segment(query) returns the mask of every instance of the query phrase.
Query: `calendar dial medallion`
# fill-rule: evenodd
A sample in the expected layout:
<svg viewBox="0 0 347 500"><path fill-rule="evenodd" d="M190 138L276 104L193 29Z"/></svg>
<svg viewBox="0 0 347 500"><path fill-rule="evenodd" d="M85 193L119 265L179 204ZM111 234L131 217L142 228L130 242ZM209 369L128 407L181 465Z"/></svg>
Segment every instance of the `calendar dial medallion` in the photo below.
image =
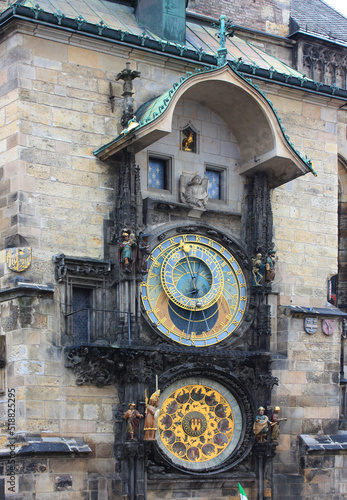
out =
<svg viewBox="0 0 347 500"><path fill-rule="evenodd" d="M148 261L148 273L145 280L141 285L141 292L143 307L149 321L161 334L182 345L201 347L215 344L229 337L238 327L243 319L247 303L246 281L240 265L230 251L216 241L202 235L182 234L165 240L154 249Z"/></svg>
<svg viewBox="0 0 347 500"><path fill-rule="evenodd" d="M192 471L202 471L218 467L233 454L242 438L243 421L240 406L230 391L219 383L203 377L199 377L195 380L188 378L174 384L165 390L162 395L163 402L161 406L158 422L157 442L164 455L168 457L175 466Z"/></svg>

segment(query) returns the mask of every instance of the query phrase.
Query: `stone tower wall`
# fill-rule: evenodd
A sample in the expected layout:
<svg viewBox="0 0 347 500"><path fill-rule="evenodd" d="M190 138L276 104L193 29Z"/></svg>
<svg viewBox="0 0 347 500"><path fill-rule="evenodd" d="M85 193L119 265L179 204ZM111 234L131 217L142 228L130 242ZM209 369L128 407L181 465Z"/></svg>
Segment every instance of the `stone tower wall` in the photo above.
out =
<svg viewBox="0 0 347 500"><path fill-rule="evenodd" d="M118 135L121 112L121 86L114 83L114 75L125 67L128 51L57 32L55 41L48 40L45 27L29 34L30 26L22 26L16 34L7 38L2 54L5 69L1 73L5 90L0 113L2 159L4 163L2 190L3 215L1 260L2 288L6 290L17 276L5 267L5 238L20 233L33 249L33 264L19 277L41 285L52 284L53 292L46 297L12 298L2 305L2 334L6 334L7 367L6 386L15 388L18 400L17 430L45 437L82 437L92 449L88 459L77 459L66 467L60 459L51 458L42 466L35 464L35 485L30 467L25 468L17 487L21 499L31 499L36 491L44 500L53 490L60 499L61 484L56 477L62 474L73 475L65 484L80 499L88 481L96 480L93 474L112 474L114 470L113 451L114 406L119 400L114 388L78 387L73 372L64 367L60 305L62 298L53 274L52 256L57 253L99 259L104 257L104 221L110 220L115 201L115 183L113 167L96 159L92 151ZM274 241L279 257L271 300L275 319L278 305L325 306L327 281L337 270L337 133L335 126L338 106L322 98L314 103L311 96L298 90L287 90L261 83L273 102L292 141L301 152L313 160L318 176L307 175L273 191ZM282 415L289 419L283 426L276 460L281 473L300 477L298 439L300 433L333 432L337 430L340 327L329 337L324 336L320 327L312 338L304 332L302 319L293 318L280 308L278 329L275 322L273 333L274 373L281 380L272 404L280 404ZM136 102L140 104L170 87L187 69L183 62L163 63L159 56L132 52L131 67L143 73L134 86ZM113 115L108 98L110 80L114 84L116 109ZM7 395L1 396L2 414L6 419ZM0 441L4 445L8 437L5 419ZM146 172L147 164L143 157L140 167ZM332 488L332 477L327 484ZM312 498L312 489L306 498Z"/></svg>
<svg viewBox="0 0 347 500"><path fill-rule="evenodd" d="M214 0L190 0L188 6L188 10L204 15L217 18L222 14L231 19L235 24L261 31L283 36L287 35L289 31L290 0L283 0L279 1L273 0L251 0L247 2L240 0L233 1L225 0L218 1Z"/></svg>

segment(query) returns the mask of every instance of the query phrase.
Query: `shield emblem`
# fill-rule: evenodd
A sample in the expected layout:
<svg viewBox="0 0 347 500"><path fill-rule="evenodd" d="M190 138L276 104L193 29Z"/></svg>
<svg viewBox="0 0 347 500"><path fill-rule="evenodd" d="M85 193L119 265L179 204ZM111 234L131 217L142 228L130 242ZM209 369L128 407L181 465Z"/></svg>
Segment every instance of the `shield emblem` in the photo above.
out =
<svg viewBox="0 0 347 500"><path fill-rule="evenodd" d="M8 267L13 271L18 272L22 272L26 270L30 266L31 262L31 247L18 247L14 248L10 248L6 250L6 262Z"/></svg>
<svg viewBox="0 0 347 500"><path fill-rule="evenodd" d="M191 429L194 431L199 431L201 427L202 423L200 418L192 418L190 422Z"/></svg>
<svg viewBox="0 0 347 500"><path fill-rule="evenodd" d="M306 317L304 321L304 328L307 334L313 334L316 332L318 324L318 318L314 317Z"/></svg>
<svg viewBox="0 0 347 500"><path fill-rule="evenodd" d="M323 320L322 321L322 330L325 335L330 336L334 332L335 328L335 321L333 320L325 319Z"/></svg>

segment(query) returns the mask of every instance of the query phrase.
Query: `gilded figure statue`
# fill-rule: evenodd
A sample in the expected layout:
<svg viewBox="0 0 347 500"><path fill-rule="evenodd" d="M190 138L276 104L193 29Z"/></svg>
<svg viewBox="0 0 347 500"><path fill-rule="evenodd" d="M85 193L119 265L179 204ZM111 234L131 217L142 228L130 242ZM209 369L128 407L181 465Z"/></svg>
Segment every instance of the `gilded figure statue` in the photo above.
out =
<svg viewBox="0 0 347 500"><path fill-rule="evenodd" d="M144 417L136 410L136 406L135 403L129 403L129 407L127 411L125 413L123 418L127 421L126 430L130 437L130 440L135 440L137 437L138 432L139 420Z"/></svg>
<svg viewBox="0 0 347 500"><path fill-rule="evenodd" d="M256 438L258 442L264 442L266 439L269 428L269 420L268 418L265 414L264 416L265 408L261 406L258 409L258 414L255 419L253 427L253 430Z"/></svg>
<svg viewBox="0 0 347 500"><path fill-rule="evenodd" d="M272 249L268 252L267 260L266 258L265 273L265 282L268 283L274 281L275 275L275 265L278 260L278 257L276 257L276 251Z"/></svg>
<svg viewBox="0 0 347 500"><path fill-rule="evenodd" d="M122 237L122 241L119 246L119 260L121 264L122 269L125 273L129 273L132 271L133 263L136 259L136 249L137 245L135 235L127 229L123 229L121 237Z"/></svg>
<svg viewBox="0 0 347 500"><path fill-rule="evenodd" d="M279 418L280 408L279 406L276 406L272 415L271 420L271 440L275 441L276 440L277 440L280 434L280 422L285 421L288 419L286 418Z"/></svg>
<svg viewBox="0 0 347 500"><path fill-rule="evenodd" d="M252 259L252 270L253 282L253 286L261 286L261 282L264 274L264 265L262 262L262 254L258 253L255 258Z"/></svg>
<svg viewBox="0 0 347 500"><path fill-rule="evenodd" d="M156 415L158 410L159 402L160 390L158 390L150 396L149 402L146 408L145 414L144 431L144 441L155 441L157 428L156 423Z"/></svg>

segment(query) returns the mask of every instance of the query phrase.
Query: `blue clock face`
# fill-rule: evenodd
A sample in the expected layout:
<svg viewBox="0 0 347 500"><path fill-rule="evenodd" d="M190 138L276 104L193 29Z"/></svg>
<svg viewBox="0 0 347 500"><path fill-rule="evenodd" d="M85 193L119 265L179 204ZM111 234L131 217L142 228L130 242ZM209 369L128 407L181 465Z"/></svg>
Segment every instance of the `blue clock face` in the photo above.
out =
<svg viewBox="0 0 347 500"><path fill-rule="evenodd" d="M222 293L224 284L224 275L221 267L211 251L205 247L194 242L186 243L181 241L165 258L162 266L161 275L162 284L165 291L172 301L177 305L192 311L196 311L206 309L210 306L215 303Z"/></svg>
<svg viewBox="0 0 347 500"><path fill-rule="evenodd" d="M243 318L246 309L247 299L246 281L240 266L231 252L217 242L205 236L186 234L167 239L155 248L149 259L147 276L141 287L142 303L148 319L157 331L174 341L184 345L202 347L215 344L227 338L237 329Z"/></svg>

